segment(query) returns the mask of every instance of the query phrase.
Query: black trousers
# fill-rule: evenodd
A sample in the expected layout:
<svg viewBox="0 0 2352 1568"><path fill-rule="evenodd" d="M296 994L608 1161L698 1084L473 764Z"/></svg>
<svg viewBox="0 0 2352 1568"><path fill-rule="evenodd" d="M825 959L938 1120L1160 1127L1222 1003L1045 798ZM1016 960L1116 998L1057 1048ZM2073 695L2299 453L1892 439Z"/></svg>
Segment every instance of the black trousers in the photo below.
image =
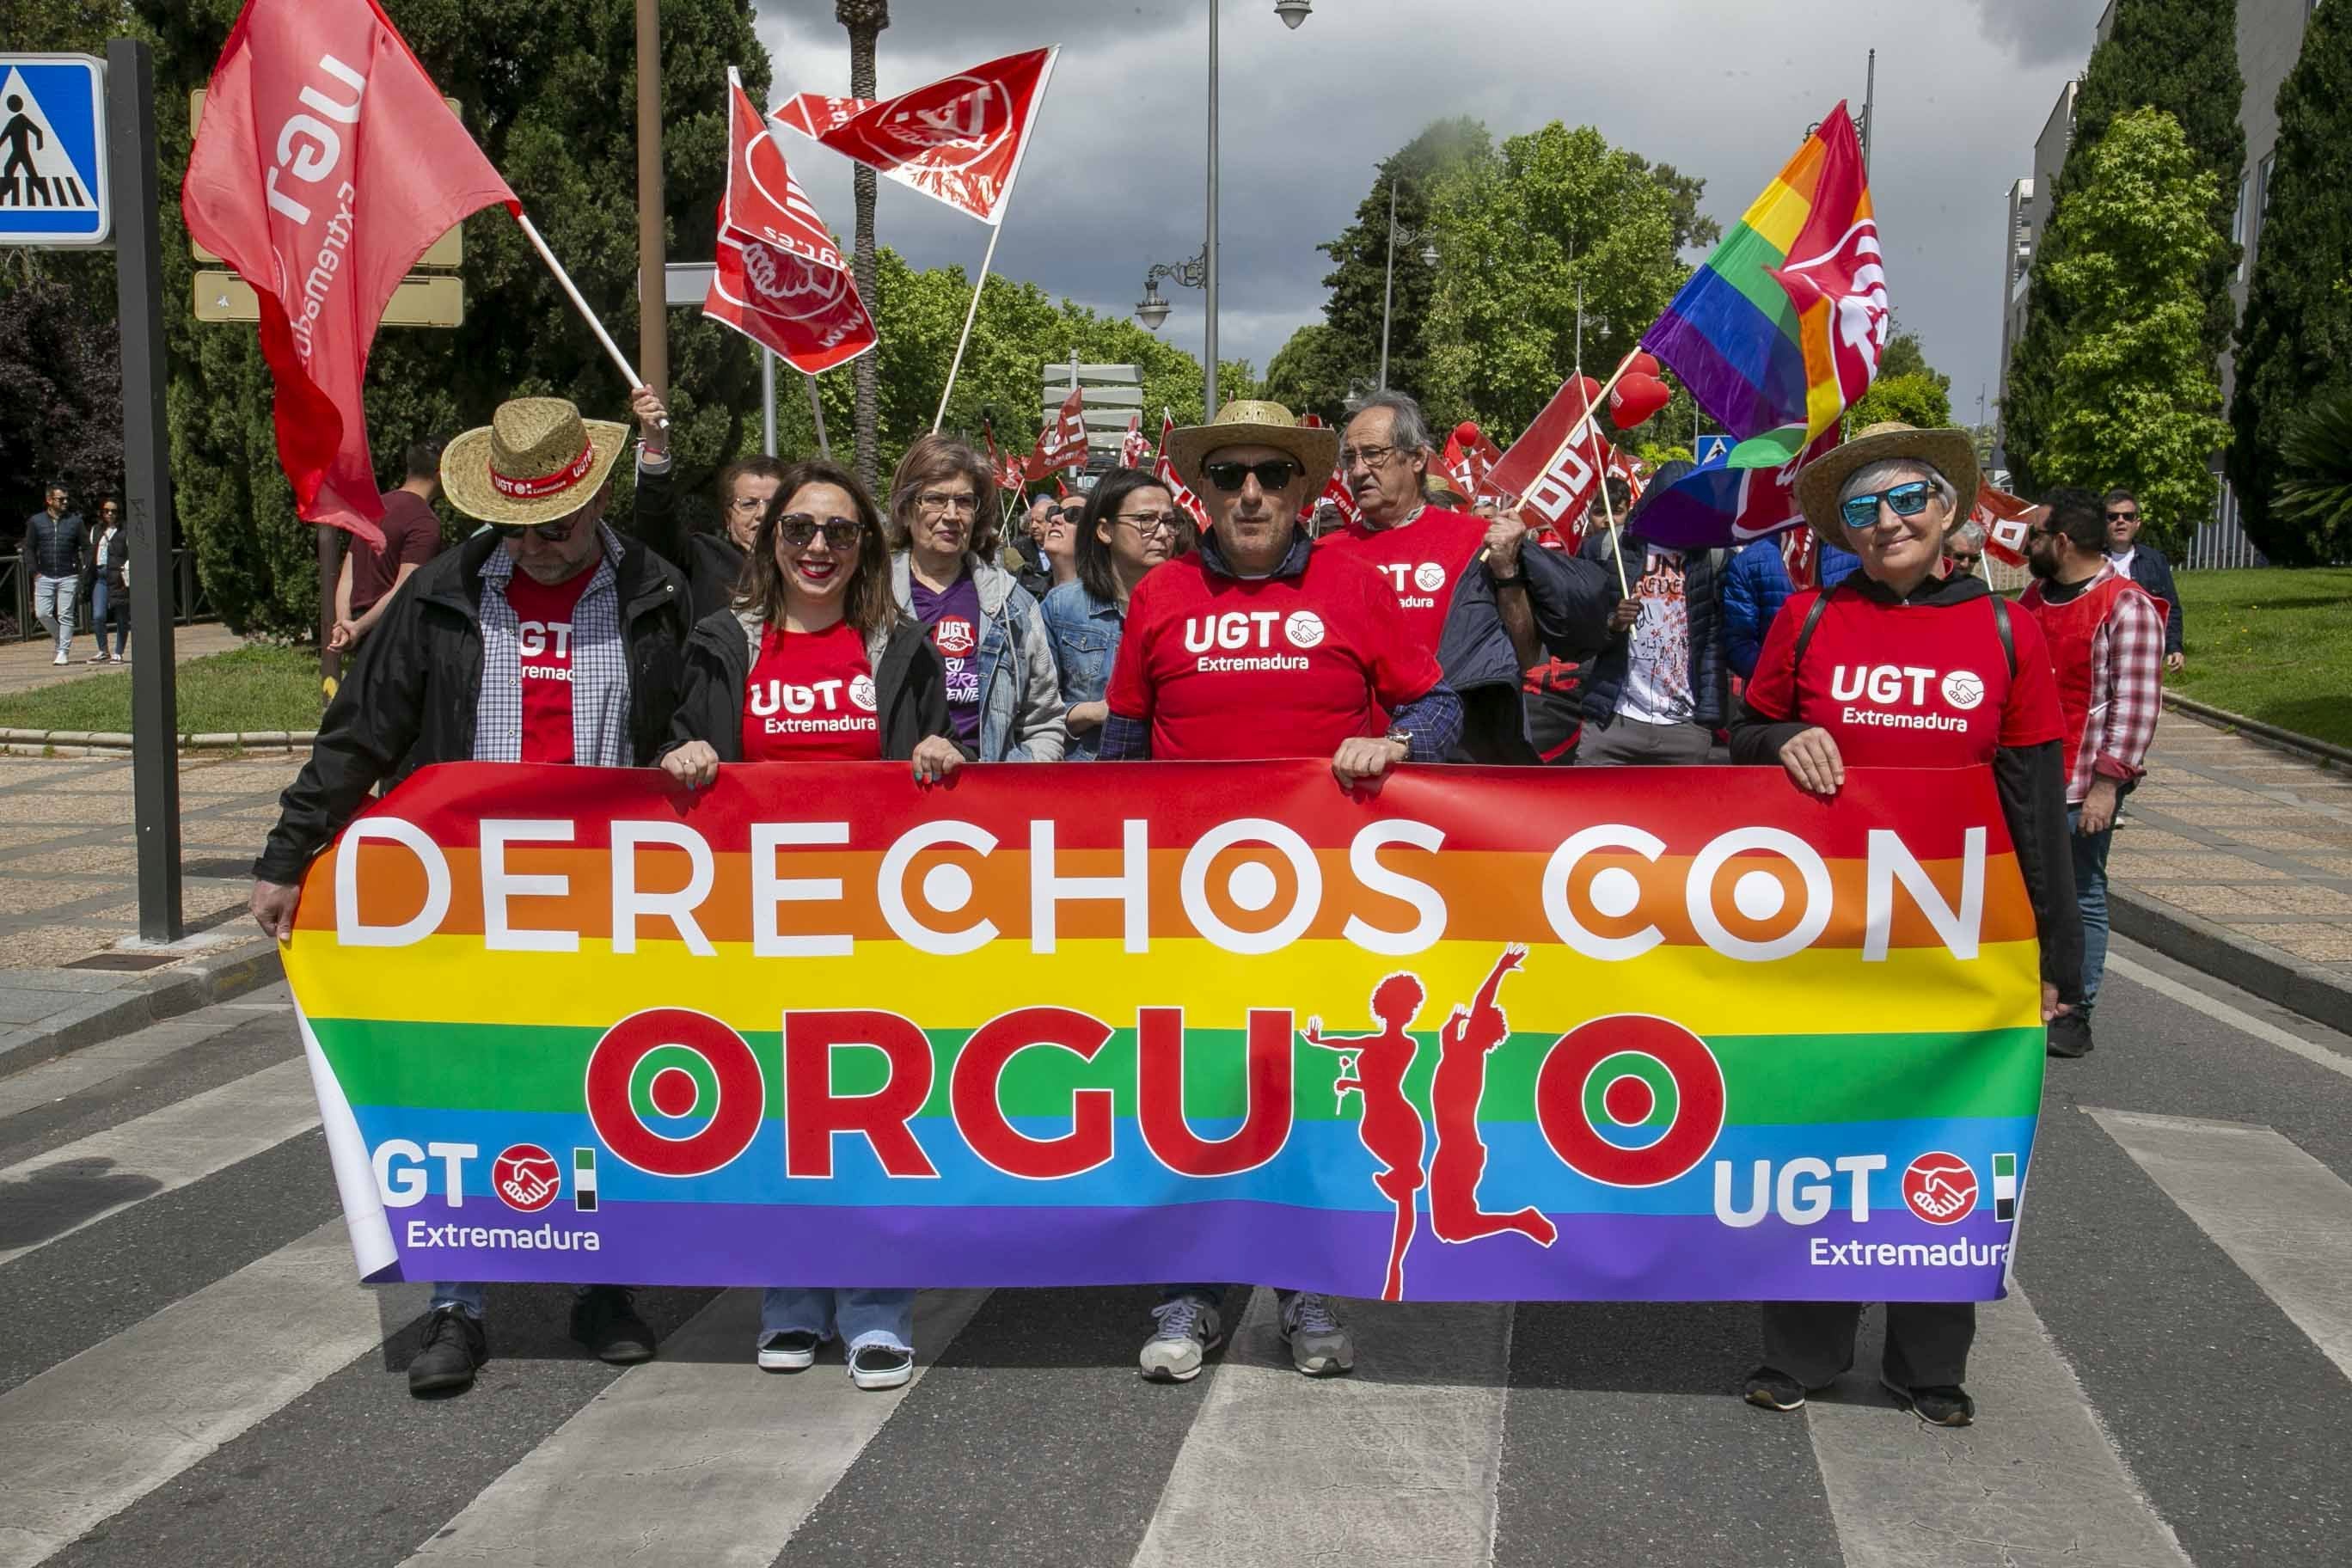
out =
<svg viewBox="0 0 2352 1568"><path fill-rule="evenodd" d="M1975 1303L1889 1303L1886 1307L1887 1326L1881 1368L1885 1380L1904 1387L1958 1386L1965 1382L1967 1361L1975 1332ZM1857 1327L1863 1303L1764 1302L1761 1307L1764 1363L1811 1388L1824 1387L1853 1364Z"/></svg>

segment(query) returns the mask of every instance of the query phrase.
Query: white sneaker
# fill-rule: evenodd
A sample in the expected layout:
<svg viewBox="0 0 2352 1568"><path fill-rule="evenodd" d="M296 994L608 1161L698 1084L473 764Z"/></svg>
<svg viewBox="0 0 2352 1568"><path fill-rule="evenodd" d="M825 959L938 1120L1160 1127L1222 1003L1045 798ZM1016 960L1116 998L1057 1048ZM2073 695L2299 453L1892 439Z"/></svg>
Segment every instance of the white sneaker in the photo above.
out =
<svg viewBox="0 0 2352 1568"><path fill-rule="evenodd" d="M1328 1297L1318 1293L1302 1292L1293 1297L1281 1315L1280 1332L1290 1346L1296 1369L1305 1375L1320 1376L1351 1372L1353 1364L1353 1349L1350 1335L1333 1312Z"/></svg>
<svg viewBox="0 0 2352 1568"><path fill-rule="evenodd" d="M853 1385L863 1391L879 1391L900 1387L910 1381L914 1368L914 1357L911 1351L882 1343L873 1343L852 1352L848 1358L848 1368Z"/></svg>
<svg viewBox="0 0 2352 1568"><path fill-rule="evenodd" d="M761 1334L757 1342L756 1361L761 1370L779 1372L804 1370L813 1365L820 1342L815 1334L805 1331L787 1331Z"/></svg>
<svg viewBox="0 0 2352 1568"><path fill-rule="evenodd" d="M69 655L64 651L58 651L53 659L53 665L62 667L69 664Z"/></svg>
<svg viewBox="0 0 2352 1568"><path fill-rule="evenodd" d="M1152 1310L1159 1327L1142 1348L1139 1359L1141 1376L1150 1381L1184 1382L1198 1376L1206 1354L1224 1341L1218 1309L1200 1297L1186 1296L1160 1304Z"/></svg>

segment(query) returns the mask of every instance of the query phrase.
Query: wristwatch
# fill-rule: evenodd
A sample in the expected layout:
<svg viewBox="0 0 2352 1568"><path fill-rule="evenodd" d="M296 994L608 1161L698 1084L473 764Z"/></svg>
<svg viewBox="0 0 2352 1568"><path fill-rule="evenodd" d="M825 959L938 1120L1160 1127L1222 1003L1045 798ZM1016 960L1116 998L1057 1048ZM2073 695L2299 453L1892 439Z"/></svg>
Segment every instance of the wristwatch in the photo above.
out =
<svg viewBox="0 0 2352 1568"><path fill-rule="evenodd" d="M1404 749L1408 756L1411 754L1412 735L1411 731L1391 728L1381 739L1399 745Z"/></svg>

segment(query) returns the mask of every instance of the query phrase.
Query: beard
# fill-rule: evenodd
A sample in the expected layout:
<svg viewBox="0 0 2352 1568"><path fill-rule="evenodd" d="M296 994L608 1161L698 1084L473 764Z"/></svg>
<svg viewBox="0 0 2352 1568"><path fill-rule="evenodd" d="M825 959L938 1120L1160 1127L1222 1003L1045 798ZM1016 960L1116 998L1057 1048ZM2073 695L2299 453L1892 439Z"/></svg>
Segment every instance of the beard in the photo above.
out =
<svg viewBox="0 0 2352 1568"><path fill-rule="evenodd" d="M2058 574L2060 563L2055 551L2037 545L2029 549L2027 563L2029 572L2034 578L2043 581L2053 581Z"/></svg>

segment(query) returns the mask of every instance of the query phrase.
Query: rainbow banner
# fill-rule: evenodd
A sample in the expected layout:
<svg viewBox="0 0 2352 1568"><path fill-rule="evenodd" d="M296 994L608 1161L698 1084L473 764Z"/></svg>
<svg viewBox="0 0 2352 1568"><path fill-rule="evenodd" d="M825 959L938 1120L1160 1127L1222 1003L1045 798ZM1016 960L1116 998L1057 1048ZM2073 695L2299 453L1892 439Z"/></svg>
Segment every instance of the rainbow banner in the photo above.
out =
<svg viewBox="0 0 2352 1568"><path fill-rule="evenodd" d="M1740 442L1729 459L1735 469L1785 466L1797 460L1867 391L1891 328L1891 309L1865 169L1853 121L1842 101L1807 140L1646 332L1641 343L1681 379L1701 408Z"/></svg>
<svg viewBox="0 0 2352 1568"><path fill-rule="evenodd" d="M1989 1299L2000 1294L2034 1133L2043 1061L2033 920L1988 772L1852 771L1833 803L1800 795L1777 770L1402 769L1374 794L1345 795L1321 763L967 767L949 787L919 788L901 765L729 766L698 795L653 772L464 764L424 771L352 825L311 869L286 958L360 1270L366 1279L957 1287L1237 1280L1387 1299Z"/></svg>

